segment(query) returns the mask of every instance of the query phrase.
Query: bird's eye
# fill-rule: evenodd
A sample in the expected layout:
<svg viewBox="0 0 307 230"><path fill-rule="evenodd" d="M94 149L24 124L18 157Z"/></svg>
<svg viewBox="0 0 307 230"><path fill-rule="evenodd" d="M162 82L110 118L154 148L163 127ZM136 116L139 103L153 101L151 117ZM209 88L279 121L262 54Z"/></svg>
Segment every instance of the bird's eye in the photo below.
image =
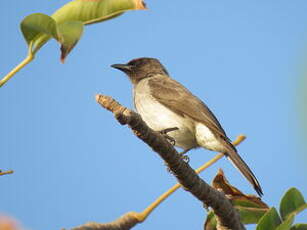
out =
<svg viewBox="0 0 307 230"><path fill-rule="evenodd" d="M134 62L130 62L127 64L131 67L135 67L135 63Z"/></svg>

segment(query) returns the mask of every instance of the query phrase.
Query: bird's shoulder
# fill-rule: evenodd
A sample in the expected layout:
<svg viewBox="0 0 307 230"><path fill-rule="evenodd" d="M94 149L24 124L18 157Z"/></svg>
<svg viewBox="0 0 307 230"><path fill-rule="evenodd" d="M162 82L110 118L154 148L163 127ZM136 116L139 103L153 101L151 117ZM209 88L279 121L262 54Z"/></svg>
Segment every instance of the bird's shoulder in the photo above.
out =
<svg viewBox="0 0 307 230"><path fill-rule="evenodd" d="M219 122L215 116L203 101L201 101L198 97L194 95L186 88L181 84L175 80L166 75L158 75L148 79L147 81L151 94L154 98L165 106L169 108L173 111L182 116L187 116L198 122L200 122L207 126L215 134L221 137L226 140L228 140L225 132Z"/></svg>

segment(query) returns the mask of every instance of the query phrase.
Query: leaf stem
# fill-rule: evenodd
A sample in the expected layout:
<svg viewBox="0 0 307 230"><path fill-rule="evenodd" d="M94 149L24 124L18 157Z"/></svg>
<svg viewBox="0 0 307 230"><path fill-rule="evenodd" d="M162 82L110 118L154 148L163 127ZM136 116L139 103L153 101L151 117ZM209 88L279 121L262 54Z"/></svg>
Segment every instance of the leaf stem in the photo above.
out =
<svg viewBox="0 0 307 230"><path fill-rule="evenodd" d="M35 56L34 55L31 51L29 51L27 57L11 71L2 79L0 81L0 87L1 87L11 78L19 71L33 60Z"/></svg>
<svg viewBox="0 0 307 230"><path fill-rule="evenodd" d="M135 217L136 218L137 218L139 222L143 222L150 214L153 210L157 207L166 199L178 189L181 187L181 184L177 183L167 191L164 193L159 197L145 209L140 213L133 213ZM224 154L223 153L219 153L213 158L209 161L207 162L197 169L194 171L198 174L200 173L212 165L224 156ZM244 141L246 137L243 135L241 135L237 137L237 138L233 143L234 146L238 145L243 141Z"/></svg>

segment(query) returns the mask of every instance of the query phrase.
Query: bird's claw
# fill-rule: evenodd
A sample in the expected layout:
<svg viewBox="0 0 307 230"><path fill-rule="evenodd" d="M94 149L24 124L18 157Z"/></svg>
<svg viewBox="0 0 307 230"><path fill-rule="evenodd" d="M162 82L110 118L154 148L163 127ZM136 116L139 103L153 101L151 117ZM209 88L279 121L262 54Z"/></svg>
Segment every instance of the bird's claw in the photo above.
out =
<svg viewBox="0 0 307 230"><path fill-rule="evenodd" d="M162 135L173 145L177 144L176 143L176 140L172 137L167 134L169 132L174 131L179 129L176 127L172 127L174 128L169 128L159 131L161 135Z"/></svg>
<svg viewBox="0 0 307 230"><path fill-rule="evenodd" d="M187 163L189 163L190 160L189 157L185 154L193 148L187 148L189 149L185 149L182 153L181 151L179 154L181 158L182 159Z"/></svg>
<svg viewBox="0 0 307 230"><path fill-rule="evenodd" d="M174 147L176 143L176 140L175 139L171 137L166 134L163 135Z"/></svg>
<svg viewBox="0 0 307 230"><path fill-rule="evenodd" d="M185 152L181 153L179 153L180 157L184 162L189 163L190 159L189 156L185 155Z"/></svg>

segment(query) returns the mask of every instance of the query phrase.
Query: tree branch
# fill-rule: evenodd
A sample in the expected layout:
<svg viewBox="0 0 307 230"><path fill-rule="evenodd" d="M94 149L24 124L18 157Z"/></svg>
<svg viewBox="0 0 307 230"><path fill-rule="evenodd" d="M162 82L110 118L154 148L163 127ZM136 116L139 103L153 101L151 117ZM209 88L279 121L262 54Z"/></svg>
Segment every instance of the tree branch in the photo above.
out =
<svg viewBox="0 0 307 230"><path fill-rule="evenodd" d="M169 168L182 186L195 197L201 201L206 207L211 207L218 218L218 223L219 229L224 229L241 230L245 229L240 220L239 215L230 202L222 192L217 191L200 178L196 173L187 163L183 161L181 157L172 145L158 132L154 131L148 127L138 114L120 105L120 104L110 97L102 95L97 95L96 98L97 102L103 107L113 113L120 124L129 126L135 135L149 145L153 150L159 154L162 159L166 162ZM105 224L90 223L73 229L74 230L102 230L106 229L111 230L115 229L117 230L130 229L140 221L136 212L131 212L111 223Z"/></svg>
<svg viewBox="0 0 307 230"><path fill-rule="evenodd" d="M135 226L136 224L140 222L137 218L136 215L138 213L131 212L129 212L127 213L116 220L112 222L103 224L92 222L87 223L78 227L73 228L72 230L128 230Z"/></svg>

